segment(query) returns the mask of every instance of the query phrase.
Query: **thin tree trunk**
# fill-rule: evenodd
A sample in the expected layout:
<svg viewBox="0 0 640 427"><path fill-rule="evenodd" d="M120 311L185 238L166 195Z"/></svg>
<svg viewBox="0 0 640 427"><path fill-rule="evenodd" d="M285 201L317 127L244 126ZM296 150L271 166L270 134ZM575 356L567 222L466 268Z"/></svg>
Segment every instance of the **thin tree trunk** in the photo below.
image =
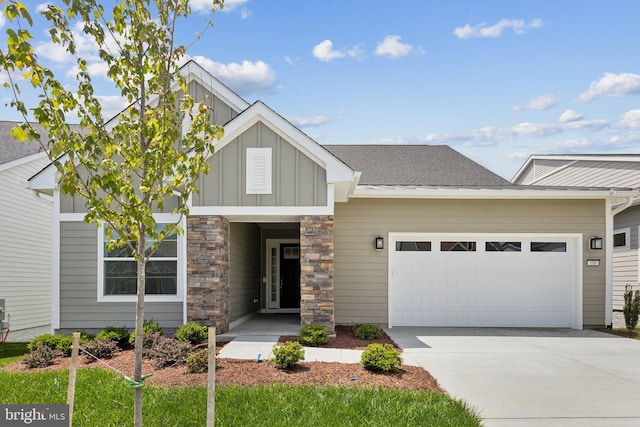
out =
<svg viewBox="0 0 640 427"><path fill-rule="evenodd" d="M144 314L145 272L146 263L145 254L146 237L144 231L141 231L138 241L138 254L139 258L137 262L137 294L136 317L136 336L134 348L134 379L137 383L142 381L142 362L144 334L143 330L144 322ZM142 388L134 388L134 427L142 427L143 423L142 416Z"/></svg>

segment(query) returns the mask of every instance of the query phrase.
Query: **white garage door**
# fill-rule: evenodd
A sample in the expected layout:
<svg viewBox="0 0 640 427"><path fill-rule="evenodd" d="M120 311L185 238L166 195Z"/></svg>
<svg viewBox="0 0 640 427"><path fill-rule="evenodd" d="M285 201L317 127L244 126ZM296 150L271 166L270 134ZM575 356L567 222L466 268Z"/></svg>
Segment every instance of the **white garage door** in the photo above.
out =
<svg viewBox="0 0 640 427"><path fill-rule="evenodd" d="M504 235L389 233L389 326L461 326L500 327L582 327L580 264L581 252L578 236L514 234Z"/></svg>

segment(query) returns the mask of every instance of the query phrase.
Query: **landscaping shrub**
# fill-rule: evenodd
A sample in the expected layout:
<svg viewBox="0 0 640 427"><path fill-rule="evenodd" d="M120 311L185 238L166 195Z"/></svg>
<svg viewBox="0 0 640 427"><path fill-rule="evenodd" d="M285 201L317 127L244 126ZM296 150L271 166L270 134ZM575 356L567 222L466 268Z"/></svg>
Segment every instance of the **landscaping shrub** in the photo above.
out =
<svg viewBox="0 0 640 427"><path fill-rule="evenodd" d="M22 363L31 368L43 368L52 365L54 359L63 355L61 351L51 347L45 344L40 342L35 344L28 355L22 359Z"/></svg>
<svg viewBox="0 0 640 427"><path fill-rule="evenodd" d="M292 368L297 362L304 359L305 352L300 342L290 341L282 346L274 346L272 353L273 355L272 360L278 369L285 370Z"/></svg>
<svg viewBox="0 0 640 427"><path fill-rule="evenodd" d="M112 358L113 354L118 351L118 347L116 342L109 339L105 339L97 338L93 339L82 346L85 350L100 359L108 359ZM88 354L83 352L83 354L87 363L93 363L96 359Z"/></svg>
<svg viewBox="0 0 640 427"><path fill-rule="evenodd" d="M152 320L144 320L143 327L143 334L146 335L154 333L158 333L159 335L163 335L163 328L159 324L159 323ZM135 330L129 335L129 342L132 346L135 345L135 338L136 334Z"/></svg>
<svg viewBox="0 0 640 427"><path fill-rule="evenodd" d="M41 344L53 350L58 350L65 355L70 355L71 351L72 343L72 336L68 336L56 334L57 335L48 334L44 334L35 337L29 342L28 347L30 351L34 350Z"/></svg>
<svg viewBox="0 0 640 427"><path fill-rule="evenodd" d="M149 334L145 334L143 340L143 357L153 357L152 350L158 341L165 337L161 333L157 332L154 332Z"/></svg>
<svg viewBox="0 0 640 427"><path fill-rule="evenodd" d="M187 341L194 345L201 343L208 339L208 327L194 322L190 322L180 326L177 330L175 334L175 338L180 341Z"/></svg>
<svg viewBox="0 0 640 427"><path fill-rule="evenodd" d="M310 325L302 327L299 337L299 342L304 345L313 346L319 346L327 343L329 339L329 335L327 331L320 325Z"/></svg>
<svg viewBox="0 0 640 427"><path fill-rule="evenodd" d="M208 350L204 349L205 350L200 350L188 356L186 363L186 373L201 373L208 372ZM215 360L217 361L217 356ZM217 362L216 366L217 369Z"/></svg>
<svg viewBox="0 0 640 427"><path fill-rule="evenodd" d="M192 348L190 343L159 335L157 332L153 334L156 338L154 342L149 349L145 351L147 356L155 359L155 364L157 368L162 368L173 365L184 364Z"/></svg>
<svg viewBox="0 0 640 427"><path fill-rule="evenodd" d="M120 348L123 349L129 346L129 341L130 333L126 327L121 327L107 326L95 337L98 339L105 339L115 341Z"/></svg>
<svg viewBox="0 0 640 427"><path fill-rule="evenodd" d="M360 362L363 367L368 370L386 372L398 372L398 366L402 364L403 361L399 351L394 348L391 344L384 344L372 343L364 350Z"/></svg>
<svg viewBox="0 0 640 427"><path fill-rule="evenodd" d="M626 328L628 329L630 335L637 326L639 318L640 312L640 291L638 290L633 291L632 287L628 283L625 287L624 298L624 305L623 310L625 321Z"/></svg>
<svg viewBox="0 0 640 427"><path fill-rule="evenodd" d="M381 337L384 331L378 326L374 324L361 324L354 328L354 333L357 338L363 340L373 340Z"/></svg>

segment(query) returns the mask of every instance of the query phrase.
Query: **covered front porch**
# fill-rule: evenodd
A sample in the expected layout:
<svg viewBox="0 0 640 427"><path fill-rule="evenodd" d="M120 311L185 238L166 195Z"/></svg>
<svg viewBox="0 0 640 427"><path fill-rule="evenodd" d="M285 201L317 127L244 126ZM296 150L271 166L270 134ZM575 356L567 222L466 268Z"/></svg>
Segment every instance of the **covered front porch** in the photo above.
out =
<svg viewBox="0 0 640 427"><path fill-rule="evenodd" d="M247 217L201 216L189 216L187 223L187 279L186 320L216 326L218 332L223 334L236 327L248 323L243 327L270 330L273 323L267 315L277 316L286 314L297 321L297 330L283 335L296 335L302 325L321 324L331 333L335 333L333 278L334 261L333 240L333 216L324 215L277 218L266 216L248 218ZM265 322L264 326L256 326L257 322Z"/></svg>

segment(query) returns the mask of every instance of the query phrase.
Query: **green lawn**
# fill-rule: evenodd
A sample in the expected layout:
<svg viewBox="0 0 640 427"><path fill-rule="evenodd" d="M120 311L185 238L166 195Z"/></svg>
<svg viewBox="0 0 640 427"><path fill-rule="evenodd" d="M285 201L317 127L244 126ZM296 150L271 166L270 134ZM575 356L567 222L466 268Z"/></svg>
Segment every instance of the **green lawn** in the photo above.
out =
<svg viewBox="0 0 640 427"><path fill-rule="evenodd" d="M5 343L0 345L0 368L12 362L20 359L24 355L28 353L27 347L27 343Z"/></svg>
<svg viewBox="0 0 640 427"><path fill-rule="evenodd" d="M416 392L368 388L344 387L309 387L274 385L254 388L237 387L217 387L216 392L216 426L352 426L383 425L406 426L422 425L447 426L480 426L480 419L463 404L440 393ZM101 369L83 369L78 372L74 418L74 426L111 426L132 425L133 393L121 377ZM148 386L143 391L144 400L143 409L145 426L204 426L206 419L206 387L176 387L165 389ZM0 383L11 387L0 387L0 404L27 404L66 403L68 371L25 373L0 372Z"/></svg>

